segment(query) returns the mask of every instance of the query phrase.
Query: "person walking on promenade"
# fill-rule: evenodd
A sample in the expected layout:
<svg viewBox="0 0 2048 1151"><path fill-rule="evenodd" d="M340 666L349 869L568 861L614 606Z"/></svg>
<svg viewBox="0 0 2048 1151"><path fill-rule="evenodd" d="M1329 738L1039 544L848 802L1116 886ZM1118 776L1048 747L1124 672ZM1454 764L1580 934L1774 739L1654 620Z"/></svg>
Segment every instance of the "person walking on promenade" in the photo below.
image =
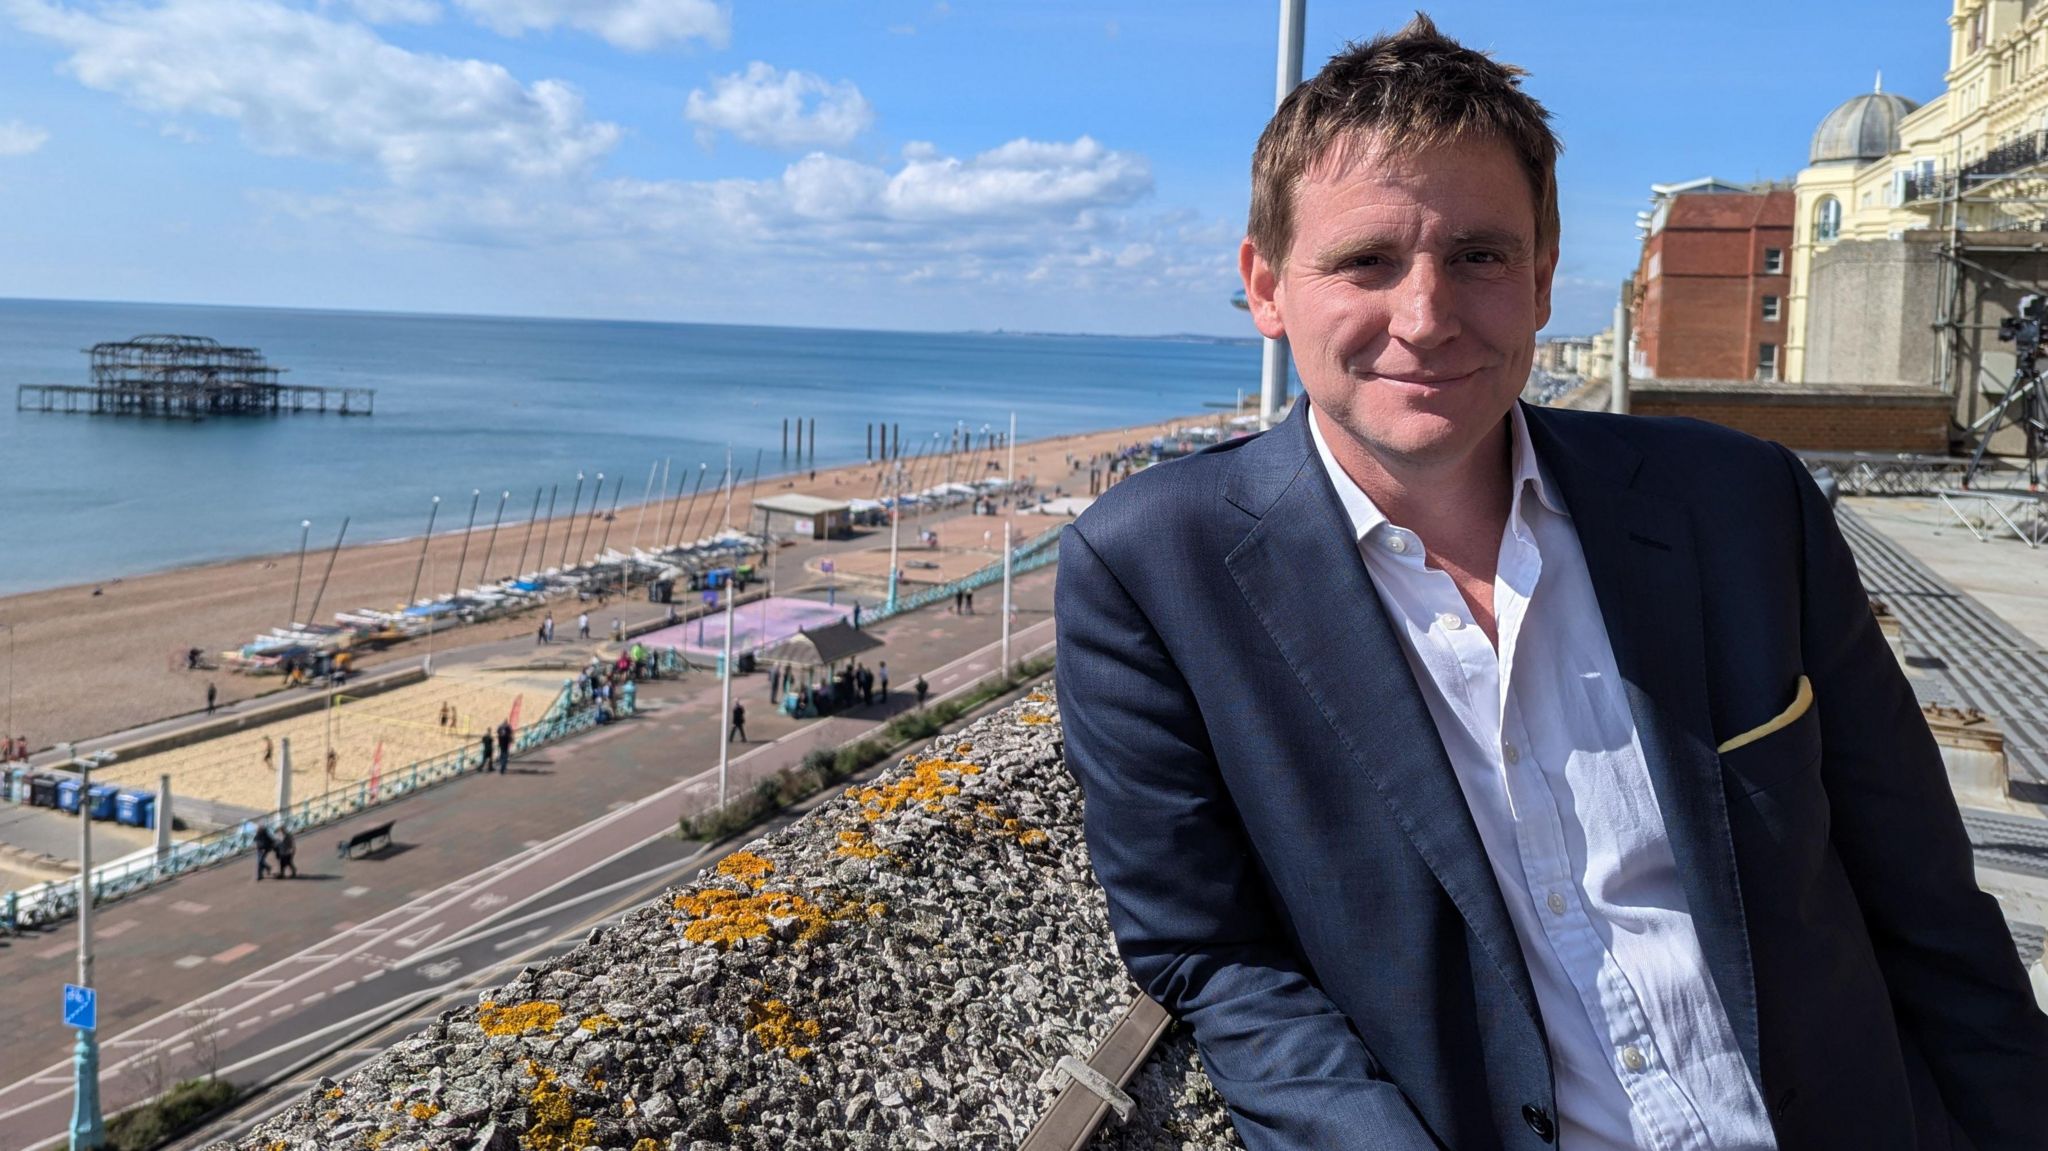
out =
<svg viewBox="0 0 2048 1151"><path fill-rule="evenodd" d="M578 630L578 637L581 641L590 639L589 620L588 612L580 612L577 620Z"/></svg>
<svg viewBox="0 0 2048 1151"><path fill-rule="evenodd" d="M879 662L877 674L877 678L879 689L879 698L885 705L888 699L889 675L886 660Z"/></svg>
<svg viewBox="0 0 2048 1151"><path fill-rule="evenodd" d="M917 708L923 711L929 689L928 683L920 672L914 686Z"/></svg>
<svg viewBox="0 0 2048 1151"><path fill-rule="evenodd" d="M555 630L555 622L551 612L544 616L542 623L542 642L550 645L553 641Z"/></svg>
<svg viewBox="0 0 2048 1151"><path fill-rule="evenodd" d="M494 761L494 734L492 730L487 728L481 736L481 750L480 769L487 771L492 768Z"/></svg>
<svg viewBox="0 0 2048 1151"><path fill-rule="evenodd" d="M253 840L258 856L258 869L256 878L259 882L269 874L271 852L275 849L276 843L267 825L257 823Z"/></svg>
<svg viewBox="0 0 2048 1151"><path fill-rule="evenodd" d="M206 689L206 714L210 716L215 713L217 702L217 684L209 682Z"/></svg>
<svg viewBox="0 0 2048 1151"><path fill-rule="evenodd" d="M2048 1027L1996 901L1978 888L1969 836L1911 683L1887 648L1836 513L1799 459L1784 447L1717 425L1521 403L1559 267L1558 137L1516 68L1451 40L1420 14L1401 31L1352 44L1283 100L1253 151L1250 219L1239 262L1250 316L1264 337L1288 340L1303 391L1283 424L1134 474L1119 455L1102 496L1063 533L1056 590L1057 673L1066 764L1086 797L1085 837L1119 955L1136 986L1189 1027L1204 1066L1250 1151L1423 1147L1595 1151L1653 1148L2041 1149L2048 1119Z"/></svg>
<svg viewBox="0 0 2048 1151"><path fill-rule="evenodd" d="M728 742L732 742L736 738L738 742L748 743L745 728L745 709L743 703L735 702L732 708L730 719L730 729L728 733Z"/></svg>
<svg viewBox="0 0 2048 1151"><path fill-rule="evenodd" d="M953 614L962 614L963 610L964 591L960 589L956 589L953 599Z"/></svg>
<svg viewBox="0 0 2048 1151"><path fill-rule="evenodd" d="M502 720L497 729L497 766L499 774L505 775L514 738L514 731L508 719Z"/></svg>
<svg viewBox="0 0 2048 1151"><path fill-rule="evenodd" d="M270 735L264 735L262 739L262 762L266 773L274 768L274 747Z"/></svg>
<svg viewBox="0 0 2048 1151"><path fill-rule="evenodd" d="M325 761L326 778L330 783L336 780L338 772L338 752L331 747L326 750Z"/></svg>
<svg viewBox="0 0 2048 1151"><path fill-rule="evenodd" d="M543 621L536 626L536 646L545 645L547 640L547 626L546 621Z"/></svg>
<svg viewBox="0 0 2048 1151"><path fill-rule="evenodd" d="M296 841L288 825L281 825L274 846L277 862L277 878L298 877L295 863Z"/></svg>
<svg viewBox="0 0 2048 1151"><path fill-rule="evenodd" d="M874 673L863 665L857 671L857 682L864 706L871 706L874 702Z"/></svg>
<svg viewBox="0 0 2048 1151"><path fill-rule="evenodd" d="M973 614L974 610L973 605L973 593L971 589L964 592L964 602L966 614Z"/></svg>

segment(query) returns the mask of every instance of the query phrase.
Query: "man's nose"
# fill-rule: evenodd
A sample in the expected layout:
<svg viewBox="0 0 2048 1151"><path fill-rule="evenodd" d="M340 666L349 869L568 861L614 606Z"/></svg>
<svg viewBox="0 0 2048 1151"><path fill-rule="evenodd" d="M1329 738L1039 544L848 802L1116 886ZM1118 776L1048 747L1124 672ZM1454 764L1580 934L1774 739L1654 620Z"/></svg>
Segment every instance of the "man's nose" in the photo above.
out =
<svg viewBox="0 0 2048 1151"><path fill-rule="evenodd" d="M1407 344L1422 347L1436 347L1454 338L1460 333L1456 304L1455 287L1446 269L1433 260L1419 259L1411 263L1405 275L1392 291L1389 326L1389 335Z"/></svg>

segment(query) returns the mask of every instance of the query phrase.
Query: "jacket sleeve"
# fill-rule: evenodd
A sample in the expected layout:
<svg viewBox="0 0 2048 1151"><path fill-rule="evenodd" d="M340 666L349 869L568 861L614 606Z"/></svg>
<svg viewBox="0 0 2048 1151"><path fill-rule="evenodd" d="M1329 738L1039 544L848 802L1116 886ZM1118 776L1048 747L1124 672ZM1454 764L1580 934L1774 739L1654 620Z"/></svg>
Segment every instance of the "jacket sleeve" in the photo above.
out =
<svg viewBox="0 0 2048 1151"><path fill-rule="evenodd" d="M1067 763L1084 790L1086 836L1096 877L1107 893L1110 922L1124 963L1142 990L1191 1027L1208 1073L1250 1151L1339 1151L1350 1148L1425 1148L1437 1145L1397 1087L1384 1079L1349 1020L1307 976L1277 927L1238 816L1219 772L1195 699L1156 630L1116 576L1083 538L1077 524L1063 537L1057 592L1057 677Z"/></svg>
<svg viewBox="0 0 2048 1151"><path fill-rule="evenodd" d="M1822 777L1830 806L1831 838L1860 904L1899 1024L1923 1054L1953 1122L1983 1151L2041 1147L2048 1124L2048 1020L2037 1006L1998 905L1976 884L1972 851L1938 750L1911 688L1869 612L1868 598L1832 511L1796 457L1784 452L1800 496L1804 546L1802 648L1822 725Z"/></svg>

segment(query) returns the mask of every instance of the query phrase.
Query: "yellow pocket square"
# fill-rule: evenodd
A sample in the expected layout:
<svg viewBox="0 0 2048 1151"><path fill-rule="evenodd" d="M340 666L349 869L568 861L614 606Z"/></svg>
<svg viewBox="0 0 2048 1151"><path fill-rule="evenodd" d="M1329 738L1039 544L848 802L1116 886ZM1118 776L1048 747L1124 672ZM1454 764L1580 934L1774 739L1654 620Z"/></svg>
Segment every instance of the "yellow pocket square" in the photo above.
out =
<svg viewBox="0 0 2048 1151"><path fill-rule="evenodd" d="M1717 753L1725 753L1740 748L1774 733L1791 724L1809 709L1813 701L1813 693L1808 677L1801 675L1798 680L1795 699L1789 707L1768 722L1725 741L1717 747Z"/></svg>

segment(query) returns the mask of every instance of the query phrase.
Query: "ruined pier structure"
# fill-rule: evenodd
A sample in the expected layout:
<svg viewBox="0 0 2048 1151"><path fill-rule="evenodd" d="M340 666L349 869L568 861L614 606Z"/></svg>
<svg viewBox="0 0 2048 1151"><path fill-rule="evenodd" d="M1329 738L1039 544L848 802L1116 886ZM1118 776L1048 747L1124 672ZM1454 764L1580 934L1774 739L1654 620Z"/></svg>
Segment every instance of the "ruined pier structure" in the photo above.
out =
<svg viewBox="0 0 2048 1151"><path fill-rule="evenodd" d="M278 382L283 369L270 365L255 348L225 346L210 338L180 335L144 335L125 341L99 343L90 349L91 385L22 384L17 391L17 410L139 416L197 420L211 416L260 415L306 412L372 415L375 389L289 385Z"/></svg>

